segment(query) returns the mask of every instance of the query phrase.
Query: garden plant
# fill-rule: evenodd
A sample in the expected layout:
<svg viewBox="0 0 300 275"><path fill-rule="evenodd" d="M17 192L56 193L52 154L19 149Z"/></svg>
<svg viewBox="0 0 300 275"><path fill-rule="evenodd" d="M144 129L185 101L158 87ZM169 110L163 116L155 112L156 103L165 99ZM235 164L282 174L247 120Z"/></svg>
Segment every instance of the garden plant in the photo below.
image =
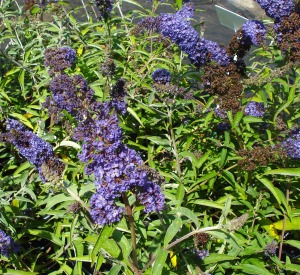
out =
<svg viewBox="0 0 300 275"><path fill-rule="evenodd" d="M300 274L300 29L300 15L299 0L255 0L265 12L265 18L246 21L225 46L199 35L200 22L194 20L194 3L152 1L149 10L133 0L82 0L80 6L72 7L65 1L0 0L0 274L66 274L70 275L93 274L147 274L282 275ZM158 12L161 7L168 8L170 13Z"/></svg>

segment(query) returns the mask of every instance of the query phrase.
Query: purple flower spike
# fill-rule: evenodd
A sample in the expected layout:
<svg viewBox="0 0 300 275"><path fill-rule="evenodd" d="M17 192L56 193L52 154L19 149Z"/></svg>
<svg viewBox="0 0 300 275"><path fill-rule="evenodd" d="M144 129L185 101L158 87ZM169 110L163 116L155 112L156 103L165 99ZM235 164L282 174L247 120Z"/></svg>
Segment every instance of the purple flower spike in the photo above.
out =
<svg viewBox="0 0 300 275"><path fill-rule="evenodd" d="M287 17L293 12L295 7L294 2L294 0L256 0L257 2L265 11L268 16L274 19L280 20L283 17Z"/></svg>
<svg viewBox="0 0 300 275"><path fill-rule="evenodd" d="M155 82L161 84L166 84L171 82L171 75L168 70L164 69L156 69L152 74L152 78L154 81Z"/></svg>
<svg viewBox="0 0 300 275"><path fill-rule="evenodd" d="M291 131L290 136L283 142L283 146L284 146L287 152L290 157L296 159L300 159L300 130L298 129L293 129L295 130Z"/></svg>
<svg viewBox="0 0 300 275"><path fill-rule="evenodd" d="M62 174L64 169L64 165L56 158L52 149L51 145L47 142L40 138L16 120L11 119L7 119L6 122L7 126L7 130L9 130L8 137L8 141L14 145L19 151L21 155L25 157L28 161L36 167L43 182L49 181L53 182L53 181L57 182Z"/></svg>
<svg viewBox="0 0 300 275"><path fill-rule="evenodd" d="M14 252L16 253L18 252L20 248L18 244L15 243L11 236L8 236L4 231L0 230L0 254L5 255L3 256L9 257L10 252Z"/></svg>
<svg viewBox="0 0 300 275"><path fill-rule="evenodd" d="M265 38L266 34L266 29L262 22L257 20L249 20L245 22L242 27L243 37L243 42L247 44L249 43L250 45L252 44L256 46L258 46L262 43Z"/></svg>
<svg viewBox="0 0 300 275"><path fill-rule="evenodd" d="M182 21L186 20L189 21L189 19L194 17L194 4L192 3L187 3L179 10L175 13L176 20L177 19Z"/></svg>
<svg viewBox="0 0 300 275"><path fill-rule="evenodd" d="M98 8L100 15L100 19L102 18L106 20L109 16L111 12L113 7L113 3L112 0L95 0L95 3Z"/></svg>
<svg viewBox="0 0 300 275"><path fill-rule="evenodd" d="M264 104L262 103L251 101L246 106L244 110L245 115L257 117L262 117L265 113Z"/></svg>
<svg viewBox="0 0 300 275"><path fill-rule="evenodd" d="M51 75L58 72L59 73L70 67L74 64L75 64L76 58L76 51L71 48L67 46L66 47L58 48L49 48L45 50L45 59L44 66L46 67L50 67L49 75L50 74Z"/></svg>

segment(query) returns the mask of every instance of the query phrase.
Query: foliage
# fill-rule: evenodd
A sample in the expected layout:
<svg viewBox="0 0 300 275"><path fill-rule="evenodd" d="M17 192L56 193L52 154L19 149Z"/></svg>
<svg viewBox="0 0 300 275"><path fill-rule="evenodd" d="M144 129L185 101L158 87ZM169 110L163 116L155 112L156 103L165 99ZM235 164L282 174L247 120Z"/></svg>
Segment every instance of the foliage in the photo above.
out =
<svg viewBox="0 0 300 275"><path fill-rule="evenodd" d="M249 55L251 63L239 76L238 82L231 84L231 89L242 87L239 95L228 90L229 97L209 87L207 79L217 72L218 87L227 81L222 72L223 68L213 61L207 66L198 68L191 63L180 46L151 29L146 30L136 23L149 16L158 16L157 9L162 4L175 11L182 7L182 1L172 4L153 2L151 10L132 0L116 1L111 14L105 12L100 19L95 6L91 5L70 9L66 2L46 1L43 6L27 0L24 7L12 0L1 1L0 38L0 131L0 231L10 236L19 246L18 251L1 256L1 274L251 274L293 274L300 271L299 253L300 249L299 160L290 152L299 146L299 130L300 71L295 50L281 51L273 29L268 30L266 43L252 49ZM84 144L73 137L81 119L65 109L56 120L45 101L51 96L50 83L56 74L44 66L45 49L67 46L76 51L76 63L63 69L67 76L82 75L93 90L97 102L113 101L113 87L121 79L125 80L127 114L118 113L119 124L123 133L123 143L137 152L143 160L143 167L164 192L165 206L162 211L144 213L144 207L136 197L134 190L126 191L117 206L127 207L121 220L115 223L103 225L95 224L90 215L89 200L96 191L96 174L87 174L79 155ZM61 180L44 183L35 164L30 163L10 141L7 118L18 120L26 128L51 145L56 157L66 166ZM155 83L151 75L158 69L170 72L162 83ZM258 102L265 112L251 113L253 102ZM235 48L232 43L232 54L240 58L241 48ZM124 3L132 7L128 12L121 11ZM112 3L98 1L104 8Z"/></svg>

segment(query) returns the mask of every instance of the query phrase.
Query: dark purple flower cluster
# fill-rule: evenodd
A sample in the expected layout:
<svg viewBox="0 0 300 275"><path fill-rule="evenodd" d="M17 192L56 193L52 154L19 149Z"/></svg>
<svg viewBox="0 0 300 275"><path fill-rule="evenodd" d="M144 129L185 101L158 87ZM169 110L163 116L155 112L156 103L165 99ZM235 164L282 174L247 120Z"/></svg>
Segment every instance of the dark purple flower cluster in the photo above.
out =
<svg viewBox="0 0 300 275"><path fill-rule="evenodd" d="M265 38L266 34L266 29L264 25L261 21L257 20L249 20L245 22L242 27L243 39L243 43L244 43L257 46L261 45L261 44Z"/></svg>
<svg viewBox="0 0 300 275"><path fill-rule="evenodd" d="M284 17L287 17L294 11L295 7L294 0L256 0L257 2L265 11L268 16L274 19L279 20Z"/></svg>
<svg viewBox="0 0 300 275"><path fill-rule="evenodd" d="M18 253L16 252L18 252L20 248L18 244L14 242L14 241L11 236L8 236L4 231L0 230L0 254L5 256L8 257L9 257L10 252Z"/></svg>
<svg viewBox="0 0 300 275"><path fill-rule="evenodd" d="M116 199L129 190L133 191L136 195L137 199L145 206L145 212L150 212L156 210L162 210L164 203L164 197L158 185L149 180L146 172L137 168L143 163L141 158L136 152L122 143L122 132L118 124L118 119L116 115L109 113L109 104L104 103L102 107L101 113L92 119L88 119L80 123L75 132L74 138L83 141L83 147L82 152L79 156L80 160L86 163L85 173L89 174L94 173L96 181L97 192L91 197L91 215L96 223L101 225L108 224L118 221L122 216L124 209L116 204Z"/></svg>
<svg viewBox="0 0 300 275"><path fill-rule="evenodd" d="M49 108L51 106L55 106L55 112L61 113L64 110L73 115L77 115L77 118L85 116L89 108L95 108L96 102L94 98L94 92L89 86L87 82L81 75L77 75L69 76L65 74L59 74L51 81L49 90L53 93L51 99L46 101L45 108Z"/></svg>
<svg viewBox="0 0 300 275"><path fill-rule="evenodd" d="M95 3L99 11L100 15L100 19L102 18L106 20L107 20L111 12L113 7L113 3L112 0L95 0Z"/></svg>
<svg viewBox="0 0 300 275"><path fill-rule="evenodd" d="M156 69L152 74L152 78L154 81L155 82L161 84L166 84L171 82L171 75L169 71L163 68L161 69Z"/></svg>
<svg viewBox="0 0 300 275"><path fill-rule="evenodd" d="M76 51L71 48L67 46L66 47L58 48L49 48L45 50L45 59L44 66L49 67L50 67L49 75L50 74L51 75L54 73L60 73L64 70L70 67L74 64L75 64L76 58Z"/></svg>
<svg viewBox="0 0 300 275"><path fill-rule="evenodd" d="M195 247L194 252L201 260L204 260L204 258L209 256L209 251L205 249L199 250L201 249L196 248Z"/></svg>
<svg viewBox="0 0 300 275"><path fill-rule="evenodd" d="M283 146L284 146L287 152L290 157L296 159L300 159L300 131L299 129L296 129L292 130L288 138L283 142Z"/></svg>
<svg viewBox="0 0 300 275"><path fill-rule="evenodd" d="M9 131L8 141L18 148L19 152L23 156L32 164L38 169L41 178L43 182L50 181L44 171L50 164L50 162L57 164L52 167L52 170L55 170L54 167L58 168L56 170L51 172L55 174L59 177L63 171L63 164L58 161L54 155L51 145L36 135L16 120L11 119L7 119L6 122L7 126L7 130Z"/></svg>
<svg viewBox="0 0 300 275"><path fill-rule="evenodd" d="M160 32L161 17L159 16L157 17L147 17L142 20L136 24L136 25L131 32L133 34L137 36L145 33L146 31L151 32L157 33Z"/></svg>
<svg viewBox="0 0 300 275"><path fill-rule="evenodd" d="M248 103L247 104L244 110L244 114L250 116L258 117L262 117L265 113L265 111L264 104L262 103L252 101Z"/></svg>
<svg viewBox="0 0 300 275"><path fill-rule="evenodd" d="M276 255L276 251L278 247L277 243L274 241L272 241L272 242L266 245L264 249L264 252L265 256L274 256Z"/></svg>
<svg viewBox="0 0 300 275"><path fill-rule="evenodd" d="M160 31L164 37L168 37L171 41L175 43L186 53L187 53L193 64L199 67L213 60L222 66L229 65L230 59L225 49L221 47L216 43L199 37L198 33L191 25L188 19L189 17L193 16L193 7L188 4L183 6L181 10L174 14L164 14L160 15Z"/></svg>
<svg viewBox="0 0 300 275"><path fill-rule="evenodd" d="M124 79L119 79L112 88L110 95L111 97L110 104L112 108L113 108L119 113L123 115L125 115L127 111L127 104L125 100L126 92L125 85L126 83Z"/></svg>

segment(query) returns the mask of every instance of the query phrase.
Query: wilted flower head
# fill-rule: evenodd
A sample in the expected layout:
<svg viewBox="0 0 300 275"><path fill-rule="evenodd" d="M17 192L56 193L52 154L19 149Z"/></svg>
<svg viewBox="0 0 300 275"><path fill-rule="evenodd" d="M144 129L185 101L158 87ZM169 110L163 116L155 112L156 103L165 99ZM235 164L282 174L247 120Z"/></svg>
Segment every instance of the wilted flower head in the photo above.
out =
<svg viewBox="0 0 300 275"><path fill-rule="evenodd" d="M292 130L288 138L282 143L286 150L288 154L291 158L300 159L300 131L299 129L296 129Z"/></svg>
<svg viewBox="0 0 300 275"><path fill-rule="evenodd" d="M276 251L278 247L278 246L274 240L273 241L265 246L264 251L265 256L274 256L276 255Z"/></svg>
<svg viewBox="0 0 300 275"><path fill-rule="evenodd" d="M5 255L3 256L9 257L10 252L14 252L16 253L18 252L20 248L18 244L14 242L14 241L11 236L8 236L4 231L0 230L0 254Z"/></svg>
<svg viewBox="0 0 300 275"><path fill-rule="evenodd" d="M49 67L50 69L49 74L51 75L54 73L60 73L64 70L70 67L74 64L75 64L76 58L76 51L71 48L67 46L66 47L56 48L49 48L45 50L45 57L44 66Z"/></svg>
<svg viewBox="0 0 300 275"><path fill-rule="evenodd" d="M280 21L275 23L274 25L274 29L277 35L276 40L278 44L279 47L283 53L288 54L289 59L294 62L296 61L300 61L300 50L299 46L300 40L300 14L296 13L292 13L289 17L285 17Z"/></svg>
<svg viewBox="0 0 300 275"><path fill-rule="evenodd" d="M113 7L113 3L112 0L95 0L95 3L99 11L100 15L100 19L102 18L106 20L109 16L111 12Z"/></svg>
<svg viewBox="0 0 300 275"><path fill-rule="evenodd" d="M266 29L264 25L261 21L257 20L249 20L245 22L242 27L243 37L243 43L248 43L253 45L258 46L262 43L265 38L266 34Z"/></svg>
<svg viewBox="0 0 300 275"><path fill-rule="evenodd" d="M244 225L247 221L249 217L249 215L250 214L246 213L241 216L230 221L228 225L228 229L231 231L235 231L239 229L244 226Z"/></svg>
<svg viewBox="0 0 300 275"><path fill-rule="evenodd" d="M100 70L102 75L105 76L112 76L115 72L116 66L113 59L109 58L108 57L102 65L101 64Z"/></svg>
<svg viewBox="0 0 300 275"><path fill-rule="evenodd" d="M161 69L156 69L152 74L152 78L156 83L163 84L170 83L171 81L171 75L169 71L163 68Z"/></svg>
<svg viewBox="0 0 300 275"><path fill-rule="evenodd" d="M244 114L250 116L258 117L262 117L265 114L264 103L261 103L252 101L248 103L247 104L244 110Z"/></svg>
<svg viewBox="0 0 300 275"><path fill-rule="evenodd" d="M283 17L287 17L293 12L295 7L294 2L294 0L256 0L257 2L265 11L268 16L274 19L280 20Z"/></svg>

